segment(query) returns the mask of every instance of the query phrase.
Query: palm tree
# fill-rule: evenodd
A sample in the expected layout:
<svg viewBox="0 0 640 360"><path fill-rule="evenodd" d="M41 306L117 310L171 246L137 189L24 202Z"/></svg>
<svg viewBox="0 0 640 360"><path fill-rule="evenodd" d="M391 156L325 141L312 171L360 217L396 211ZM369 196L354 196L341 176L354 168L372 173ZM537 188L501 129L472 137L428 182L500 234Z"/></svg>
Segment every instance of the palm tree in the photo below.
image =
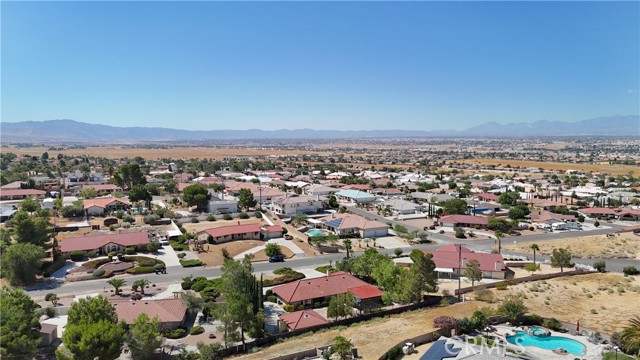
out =
<svg viewBox="0 0 640 360"><path fill-rule="evenodd" d="M622 332L620 339L624 350L630 353L634 349L639 349L636 355L640 356L640 316L635 314L634 318L629 320L629 326L625 328Z"/></svg>
<svg viewBox="0 0 640 360"><path fill-rule="evenodd" d="M533 250L533 258L534 266L536 263L536 251L538 251L540 250L538 244L534 243L530 245L529 248Z"/></svg>
<svg viewBox="0 0 640 360"><path fill-rule="evenodd" d="M352 241L349 239L345 239L344 241L343 239L343 244L346 250L346 255L347 259L349 259L352 248Z"/></svg>
<svg viewBox="0 0 640 360"><path fill-rule="evenodd" d="M502 232L498 230L495 231L495 236L497 241L498 247L498 253L501 254L501 241L504 236Z"/></svg>
<svg viewBox="0 0 640 360"><path fill-rule="evenodd" d="M141 279L134 281L132 285L133 288L139 288L142 295L145 295L145 287L149 285L150 283L150 281L146 279Z"/></svg>
<svg viewBox="0 0 640 360"><path fill-rule="evenodd" d="M115 295L120 295L120 289L124 286L126 285L126 281L127 280L114 278L108 281L107 280L107 284L112 285L115 289Z"/></svg>

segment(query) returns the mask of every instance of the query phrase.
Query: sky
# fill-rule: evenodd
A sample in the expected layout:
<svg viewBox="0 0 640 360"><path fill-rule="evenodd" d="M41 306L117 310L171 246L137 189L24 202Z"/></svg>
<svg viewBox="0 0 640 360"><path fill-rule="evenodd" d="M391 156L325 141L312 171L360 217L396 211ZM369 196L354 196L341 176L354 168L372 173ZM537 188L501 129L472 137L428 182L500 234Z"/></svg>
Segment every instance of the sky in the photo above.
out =
<svg viewBox="0 0 640 360"><path fill-rule="evenodd" d="M1 2L1 121L9 122L66 119L117 126L155 126L196 130L304 128L346 130L409 129L425 130L462 129L488 122L576 121L609 115L638 115L640 111L640 2L185 2Z"/></svg>

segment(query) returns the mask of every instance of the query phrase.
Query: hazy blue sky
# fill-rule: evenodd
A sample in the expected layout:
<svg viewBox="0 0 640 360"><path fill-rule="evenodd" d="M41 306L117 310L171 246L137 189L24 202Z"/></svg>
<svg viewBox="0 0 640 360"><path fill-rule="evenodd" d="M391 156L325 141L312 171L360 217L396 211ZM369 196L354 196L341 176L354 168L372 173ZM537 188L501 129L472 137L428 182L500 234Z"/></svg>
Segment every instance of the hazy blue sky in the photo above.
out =
<svg viewBox="0 0 640 360"><path fill-rule="evenodd" d="M2 2L2 111L2 121L67 119L120 126L158 126L190 129L307 128L342 129L460 129L489 121L508 122L547 120L575 121L606 115L639 114L640 50L640 2L301 2L65 2Z"/></svg>

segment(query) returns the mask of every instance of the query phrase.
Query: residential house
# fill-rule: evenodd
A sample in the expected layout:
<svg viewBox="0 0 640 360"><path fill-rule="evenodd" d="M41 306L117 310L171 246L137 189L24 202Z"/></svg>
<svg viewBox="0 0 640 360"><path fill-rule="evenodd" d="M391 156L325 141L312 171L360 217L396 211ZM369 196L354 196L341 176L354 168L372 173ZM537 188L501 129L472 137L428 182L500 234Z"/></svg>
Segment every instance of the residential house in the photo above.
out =
<svg viewBox="0 0 640 360"><path fill-rule="evenodd" d="M481 193L474 196L480 201L492 201L496 202L499 200L500 196L496 194L490 193Z"/></svg>
<svg viewBox="0 0 640 360"><path fill-rule="evenodd" d="M576 217L572 215L566 215L558 214L551 212L543 210L535 210L530 213L529 216L531 219L532 223L545 224L551 225L552 223L572 221L576 221Z"/></svg>
<svg viewBox="0 0 640 360"><path fill-rule="evenodd" d="M352 190L365 191L369 191L373 188L368 184L351 184L349 185L345 185L340 188L343 190Z"/></svg>
<svg viewBox="0 0 640 360"><path fill-rule="evenodd" d="M116 192L122 191L122 188L114 184L85 184L81 186L83 187L81 188L91 188L95 190L100 194L112 194Z"/></svg>
<svg viewBox="0 0 640 360"><path fill-rule="evenodd" d="M402 214L400 215L409 214L414 214L419 213L422 207L421 205L408 201L400 199L390 199L383 202L383 207L387 207L396 214Z"/></svg>
<svg viewBox="0 0 640 360"><path fill-rule="evenodd" d="M486 227L488 223L488 219L486 217L467 215L451 215L443 217L439 220L442 226L455 228L462 227Z"/></svg>
<svg viewBox="0 0 640 360"><path fill-rule="evenodd" d="M276 296L279 303L293 305L312 305L328 301L333 296L350 292L355 296L362 296L356 299L356 302L375 298L380 299L384 293L374 286L352 275L345 272L334 272L321 277L316 278L299 280L271 288L273 292Z"/></svg>
<svg viewBox="0 0 640 360"><path fill-rule="evenodd" d="M317 326L327 324L330 322L316 311L309 309L297 311L288 313L284 313L278 316L278 328L279 332L283 332L303 329Z"/></svg>
<svg viewBox="0 0 640 360"><path fill-rule="evenodd" d="M324 196L331 194L333 194L339 191L338 189L320 184L312 184L305 188L304 192L308 195L315 196L319 195Z"/></svg>
<svg viewBox="0 0 640 360"><path fill-rule="evenodd" d="M211 190L208 192L213 195L209 201L207 209L209 213L238 213L237 199L230 200L224 199L216 193Z"/></svg>
<svg viewBox="0 0 640 360"><path fill-rule="evenodd" d="M323 203L318 196L300 195L302 196L291 196L287 195L287 196L274 199L271 206L272 211L277 214L282 215L291 216L301 214L318 214L323 208Z"/></svg>
<svg viewBox="0 0 640 360"><path fill-rule="evenodd" d="M262 237L262 230L260 224L255 223L251 224L239 224L237 225L224 226L203 230L197 233L198 240L208 240L210 235L212 238L214 243L222 243L235 240L260 240Z"/></svg>
<svg viewBox="0 0 640 360"><path fill-rule="evenodd" d="M0 223L2 223L9 220L14 216L18 209L14 206L0 206Z"/></svg>
<svg viewBox="0 0 640 360"><path fill-rule="evenodd" d="M188 308L183 299L179 298L171 298L169 299L162 299L158 300L146 299L135 301L130 300L110 299L109 301L114 307L119 322L123 321L128 325L133 324L138 316L143 313L147 315L150 319L157 317L159 321L159 326L161 330L173 329L178 327L184 325Z"/></svg>
<svg viewBox="0 0 640 360"><path fill-rule="evenodd" d="M67 255L70 251L81 251L85 252L94 251L101 255L105 255L111 252L123 251L126 247L134 247L144 249L149 242L149 234L145 231L140 232L126 232L118 233L67 238L60 241L60 252Z"/></svg>
<svg viewBox="0 0 640 360"><path fill-rule="evenodd" d="M357 190L341 190L335 193L336 198L340 201L344 201L358 204L361 203L370 203L376 200L375 195L365 192Z"/></svg>
<svg viewBox="0 0 640 360"><path fill-rule="evenodd" d="M369 191L373 194L381 196L391 197L395 197L404 196L405 194L404 192L396 188L376 188Z"/></svg>
<svg viewBox="0 0 640 360"><path fill-rule="evenodd" d="M0 189L0 200L22 200L26 198L30 198L45 199L46 191L35 189Z"/></svg>
<svg viewBox="0 0 640 360"><path fill-rule="evenodd" d="M432 254L438 276L444 278L455 278L464 272L469 261L476 260L479 262L483 278L498 279L504 279L507 273L507 269L504 263L503 258L500 254L474 252L463 246L453 244L449 244L441 247L433 251L425 250L425 254Z"/></svg>
<svg viewBox="0 0 640 360"><path fill-rule="evenodd" d="M249 189L251 192L255 200L259 203L270 202L273 198L281 197L285 195L285 193L279 189L268 186L262 185L258 185L251 182L230 182L226 188L227 194L238 197L241 189Z"/></svg>
<svg viewBox="0 0 640 360"><path fill-rule="evenodd" d="M385 224L373 220L369 220L363 217L357 215L344 213L345 214L339 214L333 213L332 215L318 219L321 227L328 229L339 235L358 235L363 238L374 238L387 236L389 227Z"/></svg>
<svg viewBox="0 0 640 360"><path fill-rule="evenodd" d="M128 200L117 198L109 197L107 198L101 198L87 199L83 200L83 204L84 208L88 215L92 216L108 214L114 211L127 209L131 207L131 205Z"/></svg>

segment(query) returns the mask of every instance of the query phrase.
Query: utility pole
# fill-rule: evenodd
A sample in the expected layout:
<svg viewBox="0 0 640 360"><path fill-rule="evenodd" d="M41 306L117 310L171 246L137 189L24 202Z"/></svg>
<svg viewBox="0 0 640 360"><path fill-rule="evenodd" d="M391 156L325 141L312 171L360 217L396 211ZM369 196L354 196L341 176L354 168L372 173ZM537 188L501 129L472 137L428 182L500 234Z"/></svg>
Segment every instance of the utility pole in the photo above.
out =
<svg viewBox="0 0 640 360"><path fill-rule="evenodd" d="M258 185L260 199L259 204L260 211L262 211L262 185Z"/></svg>
<svg viewBox="0 0 640 360"><path fill-rule="evenodd" d="M460 303L461 299L461 291L460 293L461 288L461 284L462 266L462 262L461 249L463 244L459 244L457 245L458 249L459 260L458 265L459 265L458 280L458 300Z"/></svg>

